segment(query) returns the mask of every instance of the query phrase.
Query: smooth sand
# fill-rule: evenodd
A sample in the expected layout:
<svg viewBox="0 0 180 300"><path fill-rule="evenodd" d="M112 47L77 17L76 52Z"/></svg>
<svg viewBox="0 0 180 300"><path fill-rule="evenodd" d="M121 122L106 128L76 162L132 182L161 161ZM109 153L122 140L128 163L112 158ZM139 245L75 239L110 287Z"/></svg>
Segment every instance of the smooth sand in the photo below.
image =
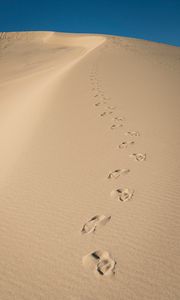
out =
<svg viewBox="0 0 180 300"><path fill-rule="evenodd" d="M141 40L99 35L76 35L47 32L30 32L26 33L0 33L0 50L0 296L0 300L164 300L180 300L180 245L179 241L180 173L180 48Z"/></svg>

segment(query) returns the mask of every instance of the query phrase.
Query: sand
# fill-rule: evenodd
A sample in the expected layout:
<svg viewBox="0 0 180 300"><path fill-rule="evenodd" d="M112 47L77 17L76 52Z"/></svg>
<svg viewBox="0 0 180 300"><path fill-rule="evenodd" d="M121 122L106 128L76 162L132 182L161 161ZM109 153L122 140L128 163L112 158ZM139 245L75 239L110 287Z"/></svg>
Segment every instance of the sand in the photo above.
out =
<svg viewBox="0 0 180 300"><path fill-rule="evenodd" d="M180 300L180 244L179 240L180 220L179 215L180 201L180 159L180 123L179 119L180 105L180 48L146 41L121 37L98 35L78 35L48 32L24 32L20 33L0 33L0 180L0 300L167 300Z"/></svg>

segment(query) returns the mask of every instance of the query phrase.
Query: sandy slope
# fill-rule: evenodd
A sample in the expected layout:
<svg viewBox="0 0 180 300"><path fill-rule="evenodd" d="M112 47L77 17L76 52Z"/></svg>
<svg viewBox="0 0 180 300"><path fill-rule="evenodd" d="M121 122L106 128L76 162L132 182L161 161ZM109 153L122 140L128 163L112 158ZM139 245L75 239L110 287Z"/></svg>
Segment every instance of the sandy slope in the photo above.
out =
<svg viewBox="0 0 180 300"><path fill-rule="evenodd" d="M0 299L5 300L102 300L180 300L180 273L179 212L180 184L179 180L180 126L179 116L180 108L180 48L132 39L93 35L70 35L48 32L31 32L27 33L0 33L0 138L1 144L0 167Z"/></svg>

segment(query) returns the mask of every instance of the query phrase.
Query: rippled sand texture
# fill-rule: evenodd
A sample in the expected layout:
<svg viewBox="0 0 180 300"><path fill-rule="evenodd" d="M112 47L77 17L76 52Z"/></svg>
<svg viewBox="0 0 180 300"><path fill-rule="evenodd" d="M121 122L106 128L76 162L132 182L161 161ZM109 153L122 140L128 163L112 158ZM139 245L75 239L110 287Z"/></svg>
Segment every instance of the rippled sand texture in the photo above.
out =
<svg viewBox="0 0 180 300"><path fill-rule="evenodd" d="M47 32L1 33L0 34L0 300L162 300L180 300L180 245L179 241L180 217L180 158L180 117L180 48L133 39L101 35L77 35Z"/></svg>

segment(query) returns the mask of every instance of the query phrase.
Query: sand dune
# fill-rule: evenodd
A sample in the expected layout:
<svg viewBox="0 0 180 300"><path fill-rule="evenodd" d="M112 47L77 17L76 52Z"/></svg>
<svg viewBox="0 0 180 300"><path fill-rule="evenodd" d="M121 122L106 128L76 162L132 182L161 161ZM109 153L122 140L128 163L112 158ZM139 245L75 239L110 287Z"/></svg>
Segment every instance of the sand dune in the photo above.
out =
<svg viewBox="0 0 180 300"><path fill-rule="evenodd" d="M180 104L179 98L180 92L180 48L141 40L103 35L78 35L49 32L31 32L7 33L1 32L0 37L0 137L1 145L0 162L0 300L32 300L103 300L180 300L180 273L179 212L180 184L179 180L180 124L179 118Z"/></svg>

